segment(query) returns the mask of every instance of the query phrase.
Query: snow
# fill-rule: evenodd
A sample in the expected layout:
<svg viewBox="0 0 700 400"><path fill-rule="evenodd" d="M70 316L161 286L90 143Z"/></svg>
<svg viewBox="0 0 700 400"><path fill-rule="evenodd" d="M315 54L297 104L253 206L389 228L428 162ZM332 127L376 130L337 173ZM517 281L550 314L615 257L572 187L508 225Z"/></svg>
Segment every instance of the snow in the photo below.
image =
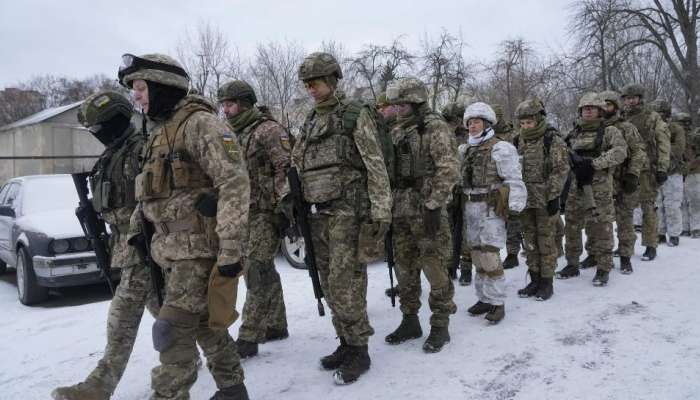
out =
<svg viewBox="0 0 700 400"><path fill-rule="evenodd" d="M329 316L319 318L307 272L291 268L281 257L275 260L283 280L291 338L262 345L259 356L242 362L251 399L322 399L326 400L363 399L440 400L474 399L494 400L559 399L670 399L700 399L700 306L699 241L681 237L681 246L673 249L661 245L657 260L643 263L638 256L643 250L638 246L633 275L625 276L614 270L607 288L595 288L590 283L595 270L584 270L581 277L555 283L555 296L546 302L518 298L515 292L526 284L523 256L520 267L507 271L506 319L497 326L487 325L482 317L469 317L465 309L476 301L473 286L456 288L457 315L452 316L450 328L452 340L439 354L425 354L421 349L424 338L395 346L386 345L383 339L401 320L399 308L392 309L384 291L389 282L384 262L369 265L368 312L376 334L370 339L371 370L354 384L341 387L334 385L331 373L318 368L318 358L333 351L337 344ZM106 318L109 304L107 290L101 286L63 290L42 306L26 307L17 302L13 273L0 277L0 355L0 399L47 399L53 387L75 383L85 378L101 357L105 341ZM113 399L148 399L151 369L158 361L150 342L151 317L146 311L130 363ZM201 369L198 380L191 391L193 399L208 399L216 388L209 372ZM427 284L424 280L420 316L426 338L428 330ZM242 307L246 287L241 282L238 309ZM235 339L240 320L230 330Z"/></svg>

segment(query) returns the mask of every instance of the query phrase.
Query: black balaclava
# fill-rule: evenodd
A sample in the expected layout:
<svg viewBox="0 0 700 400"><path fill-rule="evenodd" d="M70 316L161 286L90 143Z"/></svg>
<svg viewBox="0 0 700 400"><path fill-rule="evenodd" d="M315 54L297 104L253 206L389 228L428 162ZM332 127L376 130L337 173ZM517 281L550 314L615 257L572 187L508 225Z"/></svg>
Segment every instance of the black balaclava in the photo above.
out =
<svg viewBox="0 0 700 400"><path fill-rule="evenodd" d="M116 116L100 124L100 128L91 132L102 144L108 147L115 143L126 131L130 124L130 120L128 117L118 113Z"/></svg>
<svg viewBox="0 0 700 400"><path fill-rule="evenodd" d="M152 119L157 120L163 120L168 117L177 103L186 96L187 92L182 89L152 81L146 81L148 86L149 103L147 115Z"/></svg>

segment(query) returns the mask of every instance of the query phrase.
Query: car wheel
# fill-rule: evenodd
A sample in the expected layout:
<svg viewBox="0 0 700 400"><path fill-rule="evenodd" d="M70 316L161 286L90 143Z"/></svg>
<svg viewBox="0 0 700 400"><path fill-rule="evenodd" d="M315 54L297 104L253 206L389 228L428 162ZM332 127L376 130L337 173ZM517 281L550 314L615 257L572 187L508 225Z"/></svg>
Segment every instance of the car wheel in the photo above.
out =
<svg viewBox="0 0 700 400"><path fill-rule="evenodd" d="M303 236L295 239L285 236L282 241L281 246L282 254L291 266L298 269L307 269L304 258L305 258L305 249Z"/></svg>
<svg viewBox="0 0 700 400"><path fill-rule="evenodd" d="M33 268L32 260L27 251L24 247L20 247L17 253L17 260L16 267L17 279L18 297L21 303L25 305L31 305L39 303L47 299L48 297L48 288L38 285Z"/></svg>

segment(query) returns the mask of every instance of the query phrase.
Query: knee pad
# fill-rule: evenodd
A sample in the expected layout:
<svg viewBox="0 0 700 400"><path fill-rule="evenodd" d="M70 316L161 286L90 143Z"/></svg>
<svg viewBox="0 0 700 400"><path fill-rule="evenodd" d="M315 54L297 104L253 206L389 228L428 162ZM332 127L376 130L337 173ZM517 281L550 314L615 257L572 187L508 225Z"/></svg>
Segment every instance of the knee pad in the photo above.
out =
<svg viewBox="0 0 700 400"><path fill-rule="evenodd" d="M152 337L154 349L159 352L162 352L166 350L172 345L174 341L174 336L173 327L168 321L161 319L156 319L153 325L152 330Z"/></svg>

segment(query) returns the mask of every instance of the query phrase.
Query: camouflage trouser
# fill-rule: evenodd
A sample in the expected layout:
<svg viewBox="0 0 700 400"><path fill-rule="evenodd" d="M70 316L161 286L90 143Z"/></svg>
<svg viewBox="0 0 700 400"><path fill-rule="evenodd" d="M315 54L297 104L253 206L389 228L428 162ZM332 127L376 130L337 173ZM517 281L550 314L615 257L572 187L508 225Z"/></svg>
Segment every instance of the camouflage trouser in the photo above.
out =
<svg viewBox="0 0 700 400"><path fill-rule="evenodd" d="M686 182L686 177L684 177L684 189L683 200L681 205L682 217L682 231L687 232L691 232L690 226L689 215L688 186Z"/></svg>
<svg viewBox="0 0 700 400"><path fill-rule="evenodd" d="M279 244L279 240L272 213L249 213L249 236L246 254L247 269L245 279L247 292L242 314L242 324L239 330L239 338L250 342L261 343L265 341L265 333L268 328L282 330L287 328L286 312L279 272L275 270L274 260Z"/></svg>
<svg viewBox="0 0 700 400"><path fill-rule="evenodd" d="M687 201L688 202L689 226L690 231L700 230L700 173L693 174L689 174L686 178L685 184Z"/></svg>
<svg viewBox="0 0 700 400"><path fill-rule="evenodd" d="M159 310L156 297L152 294L150 272L148 268L142 264L122 268L120 281L110 305L107 324L107 342L103 356L99 361L97 367L91 372L86 381L107 390L111 393L115 390L124 372L133 348L144 309L146 306L154 317L158 314Z"/></svg>
<svg viewBox="0 0 700 400"><path fill-rule="evenodd" d="M656 248L658 243L657 218L655 203L657 195L657 185L655 176L649 171L642 171L640 178L639 200L642 212L642 246Z"/></svg>
<svg viewBox="0 0 700 400"><path fill-rule="evenodd" d="M596 204L595 213L585 209L583 203L583 190L575 186L572 181L565 213L566 222L565 227L565 254L568 265L579 265L581 255L583 251L582 231L585 227L590 243L590 255L595 256L599 269L610 271L613 267L612 252L614 243L612 225L614 218L614 208L612 196L612 185L607 182L593 185L593 194Z"/></svg>
<svg viewBox="0 0 700 400"><path fill-rule="evenodd" d="M449 323L449 315L456 313L456 306L453 301L454 293L454 286L447 273L447 264L451 258L451 251L447 252L443 244L450 239L450 227L448 221L447 214L444 210L442 214L439 232L434 237L425 237L425 228L421 219L403 218L396 218L393 222L394 243L395 257L401 271L399 276L400 298L401 310L403 314L417 314L420 308L421 270L424 273L430 285L429 306L432 313L430 325L440 327L447 327Z"/></svg>
<svg viewBox="0 0 700 400"><path fill-rule="evenodd" d="M555 233L556 222L559 220L558 215L549 216L546 209L530 208L526 208L520 215L522 225L524 240L524 248L526 253L528 270L538 272L542 277L547 278L553 277L557 261L557 255L558 251L556 246Z"/></svg>
<svg viewBox="0 0 700 400"><path fill-rule="evenodd" d="M523 239L522 225L520 217L516 215L509 215L506 222L507 236L506 248L508 254L512 254L516 255L519 253Z"/></svg>
<svg viewBox="0 0 700 400"><path fill-rule="evenodd" d="M158 322L165 322L169 327L166 334L168 343L160 353L160 366L155 367L151 373L153 394L151 398L155 400L166 399L189 400L189 390L196 380L197 376L196 362L198 357L197 342L201 347L207 359L207 366L218 388L226 388L243 382L244 377L235 344L227 330L215 330L208 327L207 293L208 281L216 260L210 259L172 260L153 252L154 259L164 270L165 279L164 302L157 319Z"/></svg>
<svg viewBox="0 0 700 400"><path fill-rule="evenodd" d="M657 231L659 235L665 235L667 232L669 236L679 237L682 230L682 217L681 206L683 198L683 176L680 174L674 174L669 176L666 182L659 188L656 200L657 212L657 218L658 224Z"/></svg>
<svg viewBox="0 0 700 400"><path fill-rule="evenodd" d="M505 288L505 276L499 253L497 249L486 246L471 249L473 262L477 271L474 281L476 294L479 301L494 305L503 305L506 297Z"/></svg>
<svg viewBox="0 0 700 400"><path fill-rule="evenodd" d="M467 236L463 234L462 249L460 260L460 268L461 272L470 271L472 268L472 259L470 250L467 241Z"/></svg>
<svg viewBox="0 0 700 400"><path fill-rule="evenodd" d="M358 261L358 246L360 222L357 217L322 214L311 214L311 223L312 237L316 260L323 292L327 303L332 312L332 320L337 336L345 339L349 345L358 346L366 345L370 336L374 334L367 313L367 266Z"/></svg>
<svg viewBox="0 0 700 400"><path fill-rule="evenodd" d="M476 293L480 301L494 305L503 305L506 296L505 291L505 276L499 253L500 248L505 247L507 234L504 219L496 215L494 209L485 202L466 202L464 208L464 214L465 234L471 254L472 261L477 273L474 280Z"/></svg>
<svg viewBox="0 0 700 400"><path fill-rule="evenodd" d="M633 216L635 207L639 204L638 191L628 194L621 191L615 197L615 217L617 228L618 250L621 257L632 257L634 253L634 247L637 237L634 229Z"/></svg>

